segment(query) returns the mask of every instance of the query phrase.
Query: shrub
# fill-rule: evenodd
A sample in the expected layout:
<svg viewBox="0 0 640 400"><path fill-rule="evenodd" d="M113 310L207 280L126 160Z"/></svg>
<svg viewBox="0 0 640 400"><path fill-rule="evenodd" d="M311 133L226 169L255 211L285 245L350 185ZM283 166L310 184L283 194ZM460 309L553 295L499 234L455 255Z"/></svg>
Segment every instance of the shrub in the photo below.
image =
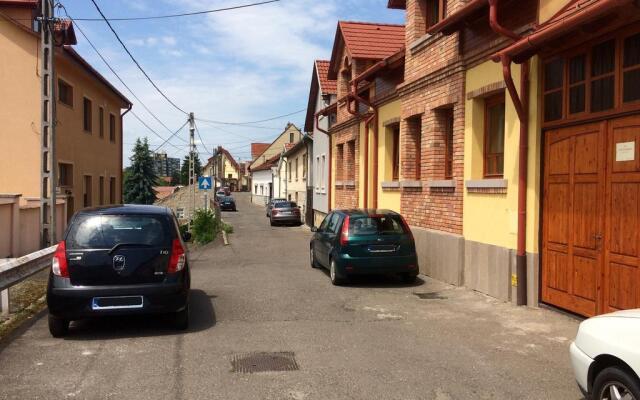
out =
<svg viewBox="0 0 640 400"><path fill-rule="evenodd" d="M197 209L192 222L192 235L195 242L199 244L205 244L213 241L220 229L219 223L216 219L213 211L209 209Z"/></svg>
<svg viewBox="0 0 640 400"><path fill-rule="evenodd" d="M233 233L233 226L229 224L225 223L223 223L222 229L225 233L229 234Z"/></svg>

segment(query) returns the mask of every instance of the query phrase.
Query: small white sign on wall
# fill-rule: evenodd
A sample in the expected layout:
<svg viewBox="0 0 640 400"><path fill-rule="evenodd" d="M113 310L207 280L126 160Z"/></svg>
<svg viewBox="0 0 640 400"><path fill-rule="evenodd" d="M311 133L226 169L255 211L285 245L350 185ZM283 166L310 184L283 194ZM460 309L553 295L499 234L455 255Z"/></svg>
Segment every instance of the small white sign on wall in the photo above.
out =
<svg viewBox="0 0 640 400"><path fill-rule="evenodd" d="M630 142L624 142L616 143L616 161L620 162L621 161L633 161L635 158L635 140Z"/></svg>

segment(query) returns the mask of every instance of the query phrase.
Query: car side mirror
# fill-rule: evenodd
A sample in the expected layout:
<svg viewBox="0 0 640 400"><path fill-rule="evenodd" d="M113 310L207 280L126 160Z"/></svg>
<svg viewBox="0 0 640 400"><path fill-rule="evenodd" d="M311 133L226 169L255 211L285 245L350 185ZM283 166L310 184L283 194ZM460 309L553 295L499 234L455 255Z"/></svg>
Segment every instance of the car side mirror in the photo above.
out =
<svg viewBox="0 0 640 400"><path fill-rule="evenodd" d="M186 231L188 232L183 232L182 237L183 241L187 242L191 240L192 236L190 232Z"/></svg>
<svg viewBox="0 0 640 400"><path fill-rule="evenodd" d="M315 227L311 227L311 232L317 232L318 230L318 228L314 226Z"/></svg>

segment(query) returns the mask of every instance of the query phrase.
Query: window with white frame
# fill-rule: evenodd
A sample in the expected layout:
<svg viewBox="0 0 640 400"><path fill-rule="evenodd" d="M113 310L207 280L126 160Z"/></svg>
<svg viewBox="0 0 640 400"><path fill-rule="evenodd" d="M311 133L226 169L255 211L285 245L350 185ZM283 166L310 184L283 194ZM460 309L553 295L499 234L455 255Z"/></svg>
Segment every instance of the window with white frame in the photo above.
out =
<svg viewBox="0 0 640 400"><path fill-rule="evenodd" d="M326 157L325 154L322 154L321 159L321 170L320 174L321 178L321 189L324 194L325 190L325 161Z"/></svg>
<svg viewBox="0 0 640 400"><path fill-rule="evenodd" d="M320 190L321 170L320 156L317 156L316 158L315 169L316 173L315 174L316 180L315 185L316 191L319 191Z"/></svg>
<svg viewBox="0 0 640 400"><path fill-rule="evenodd" d="M177 208L176 211L176 218L179 219L183 219L185 217L184 208Z"/></svg>

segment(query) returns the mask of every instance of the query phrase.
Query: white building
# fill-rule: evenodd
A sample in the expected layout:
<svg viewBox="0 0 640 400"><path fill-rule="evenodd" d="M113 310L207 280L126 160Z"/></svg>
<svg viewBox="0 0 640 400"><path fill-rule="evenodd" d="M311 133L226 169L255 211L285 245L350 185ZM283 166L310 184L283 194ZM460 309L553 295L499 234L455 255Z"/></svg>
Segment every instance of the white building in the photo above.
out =
<svg viewBox="0 0 640 400"><path fill-rule="evenodd" d="M333 122L335 124L335 112L326 117L319 117L317 126L315 114L319 111L336 102L337 98L337 92L336 81L327 78L329 66L329 60L316 60L314 64L304 129L306 133L313 136L312 154L309 160L310 167L309 173L312 177L313 198L312 202L313 212L313 225L318 226L329 211L330 182L329 167L331 162L330 155L329 136L325 133Z"/></svg>

